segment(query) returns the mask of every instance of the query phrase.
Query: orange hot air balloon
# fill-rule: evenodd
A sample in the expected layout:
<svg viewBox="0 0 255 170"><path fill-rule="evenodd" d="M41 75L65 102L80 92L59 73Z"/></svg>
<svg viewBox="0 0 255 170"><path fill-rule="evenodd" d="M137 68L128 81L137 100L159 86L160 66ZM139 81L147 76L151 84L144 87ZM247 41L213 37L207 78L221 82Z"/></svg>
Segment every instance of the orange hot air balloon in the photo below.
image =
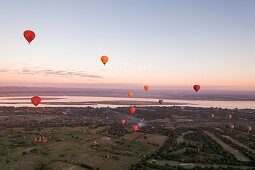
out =
<svg viewBox="0 0 255 170"><path fill-rule="evenodd" d="M149 90L149 86L147 85L145 85L144 88L147 92Z"/></svg>
<svg viewBox="0 0 255 170"><path fill-rule="evenodd" d="M215 114L212 114L210 115L212 119L213 118L215 117Z"/></svg>
<svg viewBox="0 0 255 170"><path fill-rule="evenodd" d="M235 125L231 124L233 125L229 125L230 130L231 129L234 129L235 127Z"/></svg>
<svg viewBox="0 0 255 170"><path fill-rule="evenodd" d="M198 92L200 89L200 85L194 85L193 87L196 92Z"/></svg>
<svg viewBox="0 0 255 170"><path fill-rule="evenodd" d="M30 30L26 30L26 32L25 30L23 34L25 38L28 42L30 45L30 43L35 37L35 33L34 32Z"/></svg>
<svg viewBox="0 0 255 170"><path fill-rule="evenodd" d="M121 120L121 124L123 125L127 122L125 120Z"/></svg>
<svg viewBox="0 0 255 170"><path fill-rule="evenodd" d="M251 126L248 126L247 129L248 132L251 132L253 130Z"/></svg>
<svg viewBox="0 0 255 170"><path fill-rule="evenodd" d="M226 118L230 119L234 116L230 115L232 114L228 114L228 117Z"/></svg>
<svg viewBox="0 0 255 170"><path fill-rule="evenodd" d="M130 107L130 109L129 110L132 115L134 115L135 111L136 111L135 107Z"/></svg>
<svg viewBox="0 0 255 170"><path fill-rule="evenodd" d="M102 63L105 65L108 61L108 57L106 56L102 56L101 59Z"/></svg>
<svg viewBox="0 0 255 170"><path fill-rule="evenodd" d="M132 97L133 95L133 93L132 92L128 92L128 97Z"/></svg>
<svg viewBox="0 0 255 170"><path fill-rule="evenodd" d="M39 96L35 96L31 98L31 102L36 106L38 106L40 104L41 100L41 98Z"/></svg>
<svg viewBox="0 0 255 170"><path fill-rule="evenodd" d="M133 131L136 132L139 128L139 126L138 125L134 125L133 127Z"/></svg>
<svg viewBox="0 0 255 170"><path fill-rule="evenodd" d="M159 104L163 104L163 100L161 100L163 99L159 100Z"/></svg>

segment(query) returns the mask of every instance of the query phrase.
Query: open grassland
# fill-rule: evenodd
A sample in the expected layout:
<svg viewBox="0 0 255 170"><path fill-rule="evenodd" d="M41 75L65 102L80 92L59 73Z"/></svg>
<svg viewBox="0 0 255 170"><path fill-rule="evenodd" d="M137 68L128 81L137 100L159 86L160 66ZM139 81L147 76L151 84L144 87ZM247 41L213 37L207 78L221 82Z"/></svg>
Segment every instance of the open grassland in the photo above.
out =
<svg viewBox="0 0 255 170"><path fill-rule="evenodd" d="M138 141L142 143L152 144L162 146L167 138L167 137L163 135L153 134L146 134L137 132L135 133L127 134L122 137L122 139L128 140L131 141Z"/></svg>
<svg viewBox="0 0 255 170"><path fill-rule="evenodd" d="M22 128L17 128L2 130L0 132L0 169L24 169L24 170L40 168L61 169L84 169L86 164L94 168L105 169L128 169L130 165L136 163L140 156L154 152L164 143L166 137L160 135L142 134L138 132L136 133L132 133L123 138L119 137L113 137L105 136L100 132L107 127L102 127L91 129L84 127L62 127L60 128L51 128L26 130ZM43 135L48 139L48 143L33 143L34 138ZM148 136L146 141L143 136Z"/></svg>

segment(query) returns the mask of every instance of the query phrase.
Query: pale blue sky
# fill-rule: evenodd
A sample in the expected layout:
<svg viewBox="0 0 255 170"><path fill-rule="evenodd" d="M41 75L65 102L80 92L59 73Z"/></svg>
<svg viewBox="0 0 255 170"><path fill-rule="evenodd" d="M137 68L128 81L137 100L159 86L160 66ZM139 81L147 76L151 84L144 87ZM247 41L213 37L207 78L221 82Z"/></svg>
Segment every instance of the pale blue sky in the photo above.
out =
<svg viewBox="0 0 255 170"><path fill-rule="evenodd" d="M255 47L255 1L251 0L128 0L52 0L28 0L24 1L16 0L1 0L0 11L1 30L0 49L0 74L2 78L1 82L34 83L128 83L177 86L189 86L195 84L200 84L204 86L231 86L255 89ZM32 29L37 35L29 47L23 36L23 30ZM57 75L60 71L78 72L77 76L69 76ZM103 55L109 56L109 61L104 68L99 58ZM24 74L24 69L38 72L37 76L30 74ZM55 75L46 75L44 70L54 71ZM79 75L88 74L88 77Z"/></svg>

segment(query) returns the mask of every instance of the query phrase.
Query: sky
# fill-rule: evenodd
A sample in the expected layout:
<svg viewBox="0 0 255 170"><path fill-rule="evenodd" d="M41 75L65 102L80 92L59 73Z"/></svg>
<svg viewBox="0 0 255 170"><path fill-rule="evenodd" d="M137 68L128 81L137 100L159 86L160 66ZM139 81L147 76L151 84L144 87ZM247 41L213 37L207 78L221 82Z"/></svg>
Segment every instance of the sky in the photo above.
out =
<svg viewBox="0 0 255 170"><path fill-rule="evenodd" d="M83 85L90 84L94 86L111 85L129 86L146 84L157 87L188 87L199 84L206 89L211 88L246 90L255 90L255 19L255 1L251 0L153 0L57 0L28 0L24 1L16 0L1 0L0 11L0 19L1 23L0 32L0 86L11 85L51 85L55 84L72 87L78 84ZM24 30L32 30L36 33L36 37L29 46L23 36ZM99 58L104 55L109 57L108 63L104 66Z"/></svg>

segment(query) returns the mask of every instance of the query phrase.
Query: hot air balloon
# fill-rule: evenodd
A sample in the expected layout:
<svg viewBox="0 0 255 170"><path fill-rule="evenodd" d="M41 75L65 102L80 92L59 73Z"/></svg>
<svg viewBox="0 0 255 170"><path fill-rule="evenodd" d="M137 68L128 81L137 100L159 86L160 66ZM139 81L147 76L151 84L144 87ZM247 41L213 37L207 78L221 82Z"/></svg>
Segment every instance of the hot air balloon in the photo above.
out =
<svg viewBox="0 0 255 170"><path fill-rule="evenodd" d="M196 92L198 92L200 89L200 85L194 85L193 87Z"/></svg>
<svg viewBox="0 0 255 170"><path fill-rule="evenodd" d="M128 97L132 97L133 95L133 93L132 92L128 92Z"/></svg>
<svg viewBox="0 0 255 170"><path fill-rule="evenodd" d="M136 132L139 128L139 126L138 125L134 125L133 127L133 131Z"/></svg>
<svg viewBox="0 0 255 170"><path fill-rule="evenodd" d="M25 30L23 34L25 38L28 42L30 45L30 43L35 37L35 33L34 32L30 30L26 30L26 32Z"/></svg>
<svg viewBox="0 0 255 170"><path fill-rule="evenodd" d="M31 98L31 102L36 106L38 106L40 104L41 100L41 98L39 96L35 96Z"/></svg>
<svg viewBox="0 0 255 170"><path fill-rule="evenodd" d="M130 107L130 109L129 110L132 115L134 115L135 111L136 111L135 107Z"/></svg>
<svg viewBox="0 0 255 170"><path fill-rule="evenodd" d="M230 115L232 114L228 114L228 117L226 118L230 119L234 116Z"/></svg>
<svg viewBox="0 0 255 170"><path fill-rule="evenodd" d="M105 65L108 61L108 57L106 56L102 56L101 59L102 63Z"/></svg>
<svg viewBox="0 0 255 170"><path fill-rule="evenodd" d="M210 117L213 118L216 116L213 114L211 114Z"/></svg>
<svg viewBox="0 0 255 170"><path fill-rule="evenodd" d="M147 92L149 90L149 86L147 85L145 85L144 88Z"/></svg>
<svg viewBox="0 0 255 170"><path fill-rule="evenodd" d="M247 129L248 132L251 132L253 130L251 126L248 126Z"/></svg>
<svg viewBox="0 0 255 170"><path fill-rule="evenodd" d="M125 120L121 120L121 124L123 125L127 122Z"/></svg>
<svg viewBox="0 0 255 170"><path fill-rule="evenodd" d="M159 104L163 104L163 100L161 100L163 99L159 100Z"/></svg>
<svg viewBox="0 0 255 170"><path fill-rule="evenodd" d="M229 125L230 130L231 129L234 129L235 127L235 125L231 124L233 125Z"/></svg>

